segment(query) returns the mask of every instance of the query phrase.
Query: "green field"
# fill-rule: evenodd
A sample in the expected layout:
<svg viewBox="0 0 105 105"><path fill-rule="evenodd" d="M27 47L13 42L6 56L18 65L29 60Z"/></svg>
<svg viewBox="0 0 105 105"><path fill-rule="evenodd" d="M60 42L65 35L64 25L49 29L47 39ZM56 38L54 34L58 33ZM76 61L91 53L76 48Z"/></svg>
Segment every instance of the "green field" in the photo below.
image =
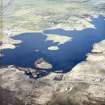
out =
<svg viewBox="0 0 105 105"><path fill-rule="evenodd" d="M0 35L0 40L4 39L3 38L3 35Z"/></svg>
<svg viewBox="0 0 105 105"><path fill-rule="evenodd" d="M4 16L3 20L4 24L4 31L10 30L13 35L14 35L26 32L31 32L40 31L44 30L48 28L59 28L69 29L77 27L76 21L81 20L81 18L85 15L89 15L93 16L96 15L100 15L100 14L104 15L105 13L104 9L100 8L105 2L101 2L104 0L97 1L99 0L91 0L84 2L86 0L79 0L81 1L75 0L20 0L4 0Z"/></svg>

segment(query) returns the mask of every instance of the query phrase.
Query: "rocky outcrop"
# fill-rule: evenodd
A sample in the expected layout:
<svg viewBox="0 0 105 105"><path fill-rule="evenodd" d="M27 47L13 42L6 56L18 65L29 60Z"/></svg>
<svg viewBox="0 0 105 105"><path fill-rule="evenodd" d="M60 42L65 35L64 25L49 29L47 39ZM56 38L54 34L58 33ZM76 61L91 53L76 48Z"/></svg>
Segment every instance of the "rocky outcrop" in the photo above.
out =
<svg viewBox="0 0 105 105"><path fill-rule="evenodd" d="M27 75L26 74L30 73L30 72L35 74L33 75L37 75L36 73L37 69L34 73L34 69L28 68L22 68L11 66L5 67L1 67L0 70L0 86L2 89L6 89L14 92L14 97L15 97L25 103L25 105L105 105L105 41L103 41L99 43L94 45L94 47L91 53L87 55L87 57L86 61L83 61L77 65L69 72L65 74L59 73L51 73L41 78L34 79Z"/></svg>
<svg viewBox="0 0 105 105"><path fill-rule="evenodd" d="M25 105L43 105L50 100L53 94L54 90L52 86L52 82L51 84L49 80L42 79L44 80L29 78L31 77L25 73L25 72L29 70L31 68L21 68L21 69L17 67L15 67L11 65L12 66L5 67L1 67L0 70L0 87L3 89L7 89L5 90L13 91L14 93L14 97L15 95L17 99L21 100L23 100L21 101L25 103ZM11 104L14 105L16 104Z"/></svg>
<svg viewBox="0 0 105 105"><path fill-rule="evenodd" d="M51 104L54 103L59 103L56 105L60 105L60 103L58 99L62 96L60 95L60 96L58 95L64 93L63 94L63 97L66 96L66 102L68 102L67 105L100 105L105 105L105 41L103 41L99 43L94 45L94 47L91 53L87 55L87 60L80 63L73 68L71 72L68 73L63 76L63 80L61 81L62 83L60 84L62 87L59 92L57 96L57 99L53 99L56 101L51 102ZM61 87L59 85L57 86ZM64 103L63 105L65 105ZM56 104L53 104L54 105Z"/></svg>

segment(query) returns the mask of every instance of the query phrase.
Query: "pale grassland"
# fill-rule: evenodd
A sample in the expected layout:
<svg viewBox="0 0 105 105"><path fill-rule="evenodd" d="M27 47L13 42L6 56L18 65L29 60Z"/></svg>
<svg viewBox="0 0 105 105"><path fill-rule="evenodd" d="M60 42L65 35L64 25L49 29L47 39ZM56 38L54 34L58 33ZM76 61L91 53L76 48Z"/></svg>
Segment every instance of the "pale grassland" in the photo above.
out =
<svg viewBox="0 0 105 105"><path fill-rule="evenodd" d="M52 41L54 43L58 43L58 45L65 44L67 42L72 40L72 38L68 36L64 36L63 34L63 36L59 35L48 34L46 40L47 41Z"/></svg>
<svg viewBox="0 0 105 105"><path fill-rule="evenodd" d="M3 35L0 35L0 42L3 38Z"/></svg>
<svg viewBox="0 0 105 105"><path fill-rule="evenodd" d="M88 1L89 2L82 2L83 0L80 1L76 0L73 1L69 0L20 0L4 0L4 5L6 6L4 10L4 16L3 20L4 24L4 31L8 31L7 30L11 31L12 34L10 35L14 35L26 32L32 32L41 31L50 28L58 27L66 29L83 29L83 27L78 23L77 25L76 21L83 19L82 16L86 14L91 15L98 15L103 13L104 15L104 11L102 10L99 11L101 12L96 12L99 10L97 5ZM10 5L6 5L8 1L10 1L12 2L8 4ZM89 23L88 25L90 26ZM99 2L98 0L97 2ZM85 28L87 28L86 26Z"/></svg>

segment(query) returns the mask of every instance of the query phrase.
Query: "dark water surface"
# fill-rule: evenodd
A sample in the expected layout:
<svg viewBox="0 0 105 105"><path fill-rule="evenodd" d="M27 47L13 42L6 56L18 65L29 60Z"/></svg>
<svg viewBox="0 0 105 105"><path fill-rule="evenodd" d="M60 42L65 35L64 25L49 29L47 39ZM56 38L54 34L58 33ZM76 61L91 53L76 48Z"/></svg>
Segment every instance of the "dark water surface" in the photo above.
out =
<svg viewBox="0 0 105 105"><path fill-rule="evenodd" d="M94 24L96 28L97 29L90 28L78 31L76 30L72 31L68 31L61 29L57 29L45 30L44 33L24 33L13 38L16 39L22 40L22 44L18 45L15 49L8 49L4 50L4 56L2 59L2 63L5 65L15 65L21 67L33 67L34 69L34 63L37 59L42 57L53 65L53 71L59 70L63 70L63 72L66 72L72 69L75 65L84 60L85 60L86 56L87 53L91 52L92 49L94 44L105 39L105 18L102 16L98 16L100 17L95 18L92 20L92 24ZM46 37L46 36L42 34L53 34L64 35L72 37L72 41L66 43L62 45L60 45L60 49L56 51L50 51L49 52L48 47L52 45L56 45L56 42L55 44L49 41L47 42L45 41ZM40 52L35 52L36 49L40 50L38 51Z"/></svg>

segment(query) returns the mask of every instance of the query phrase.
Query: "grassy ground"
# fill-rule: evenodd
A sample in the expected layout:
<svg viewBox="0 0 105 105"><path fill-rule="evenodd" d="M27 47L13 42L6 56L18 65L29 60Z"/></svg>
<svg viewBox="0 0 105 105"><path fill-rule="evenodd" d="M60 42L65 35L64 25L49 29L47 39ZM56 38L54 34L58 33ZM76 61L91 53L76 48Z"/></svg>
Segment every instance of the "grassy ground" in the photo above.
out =
<svg viewBox="0 0 105 105"><path fill-rule="evenodd" d="M0 35L0 42L3 38L3 35Z"/></svg>
<svg viewBox="0 0 105 105"><path fill-rule="evenodd" d="M95 15L99 13L104 13L104 9L101 9L98 13L97 11L98 7L102 6L97 5L97 9L94 3L89 2L89 0L86 2L82 2L83 1L85 0L80 0L81 2L77 2L79 1L77 0L40 0L20 0L22 1L16 0L3 0L6 7L4 10L5 12L5 16L3 17L4 31L10 29L8 30L12 30L12 35L15 35L28 32L32 32L41 31L50 28L57 28L55 27L66 29L74 29L75 27L78 28L80 24L76 23L77 20L78 22L81 18L81 17L87 14L90 15ZM97 2L99 2L98 0Z"/></svg>

